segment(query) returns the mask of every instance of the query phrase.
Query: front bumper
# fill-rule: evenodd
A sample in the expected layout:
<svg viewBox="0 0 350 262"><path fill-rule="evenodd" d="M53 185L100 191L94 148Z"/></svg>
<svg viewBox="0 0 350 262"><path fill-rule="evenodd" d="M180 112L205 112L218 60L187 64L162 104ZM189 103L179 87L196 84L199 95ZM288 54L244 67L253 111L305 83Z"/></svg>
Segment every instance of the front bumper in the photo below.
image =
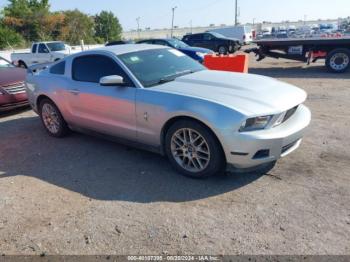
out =
<svg viewBox="0 0 350 262"><path fill-rule="evenodd" d="M6 94L0 95L0 112L6 111L21 107L29 105L29 103L27 99L27 95L25 92L14 95Z"/></svg>
<svg viewBox="0 0 350 262"><path fill-rule="evenodd" d="M281 158L286 156L297 149L300 145L305 131L311 120L311 111L305 106L301 104L293 116L280 126L270 129L251 132L239 133L226 132L224 136L223 146L228 164L232 165L236 168L243 169L255 167L268 163L274 162Z"/></svg>

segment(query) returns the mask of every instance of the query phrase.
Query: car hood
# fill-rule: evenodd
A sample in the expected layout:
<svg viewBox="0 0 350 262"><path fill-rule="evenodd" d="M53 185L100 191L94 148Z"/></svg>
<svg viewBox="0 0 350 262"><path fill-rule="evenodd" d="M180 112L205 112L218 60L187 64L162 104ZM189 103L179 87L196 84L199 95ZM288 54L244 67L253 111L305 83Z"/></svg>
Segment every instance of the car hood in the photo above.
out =
<svg viewBox="0 0 350 262"><path fill-rule="evenodd" d="M191 46L182 48L178 49L181 51L187 52L185 51L189 52L193 52L208 53L213 53L213 51L205 48L194 47L190 47Z"/></svg>
<svg viewBox="0 0 350 262"><path fill-rule="evenodd" d="M267 77L257 75L249 74L205 70L177 78L177 80L151 88L158 91L196 97L218 103L233 109L245 115L254 116L275 114L283 112L292 108L304 102L307 96L306 92L292 85Z"/></svg>
<svg viewBox="0 0 350 262"><path fill-rule="evenodd" d="M0 87L2 86L6 86L22 82L25 80L26 74L26 70L25 70L21 68L16 68L12 67L14 68L0 68Z"/></svg>

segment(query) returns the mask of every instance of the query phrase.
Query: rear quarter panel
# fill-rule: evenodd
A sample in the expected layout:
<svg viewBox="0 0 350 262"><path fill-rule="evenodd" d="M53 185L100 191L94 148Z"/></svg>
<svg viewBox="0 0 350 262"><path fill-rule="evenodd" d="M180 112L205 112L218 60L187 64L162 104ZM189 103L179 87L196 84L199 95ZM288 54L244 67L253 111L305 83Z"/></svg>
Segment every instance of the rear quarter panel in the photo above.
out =
<svg viewBox="0 0 350 262"><path fill-rule="evenodd" d="M66 107L67 109L66 103L64 98L64 94L62 94L62 88L68 85L67 79L64 76L48 74L47 70L39 74L27 74L26 83L26 88L29 101L31 106L35 112L38 112L38 106L37 108L38 98L43 95L46 96L52 100L59 108L62 114L67 121L69 120L69 116Z"/></svg>

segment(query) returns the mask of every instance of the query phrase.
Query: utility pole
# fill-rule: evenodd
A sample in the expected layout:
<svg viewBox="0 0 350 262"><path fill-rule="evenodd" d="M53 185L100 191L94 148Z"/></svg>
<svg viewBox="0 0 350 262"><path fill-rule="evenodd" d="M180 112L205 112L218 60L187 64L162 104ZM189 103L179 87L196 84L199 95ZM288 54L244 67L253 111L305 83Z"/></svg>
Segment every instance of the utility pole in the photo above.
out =
<svg viewBox="0 0 350 262"><path fill-rule="evenodd" d="M177 6L176 6L172 8L172 19L171 34L171 38L173 38L174 23L175 10L177 9Z"/></svg>
<svg viewBox="0 0 350 262"><path fill-rule="evenodd" d="M136 18L137 26L138 26L137 29L138 35L138 39L140 39L140 17L138 17Z"/></svg>
<svg viewBox="0 0 350 262"><path fill-rule="evenodd" d="M239 25L238 24L238 0L235 0L235 26Z"/></svg>

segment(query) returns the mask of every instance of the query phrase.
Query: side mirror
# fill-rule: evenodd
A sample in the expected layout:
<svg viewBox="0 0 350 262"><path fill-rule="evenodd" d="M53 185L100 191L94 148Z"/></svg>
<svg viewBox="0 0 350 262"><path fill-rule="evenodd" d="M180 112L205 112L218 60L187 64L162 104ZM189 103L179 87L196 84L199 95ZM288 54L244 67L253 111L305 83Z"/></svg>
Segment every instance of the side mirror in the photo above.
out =
<svg viewBox="0 0 350 262"><path fill-rule="evenodd" d="M109 76L106 76L101 78L100 81L100 85L105 86L116 86L124 84L124 82L123 77L122 77L118 75L113 75Z"/></svg>

